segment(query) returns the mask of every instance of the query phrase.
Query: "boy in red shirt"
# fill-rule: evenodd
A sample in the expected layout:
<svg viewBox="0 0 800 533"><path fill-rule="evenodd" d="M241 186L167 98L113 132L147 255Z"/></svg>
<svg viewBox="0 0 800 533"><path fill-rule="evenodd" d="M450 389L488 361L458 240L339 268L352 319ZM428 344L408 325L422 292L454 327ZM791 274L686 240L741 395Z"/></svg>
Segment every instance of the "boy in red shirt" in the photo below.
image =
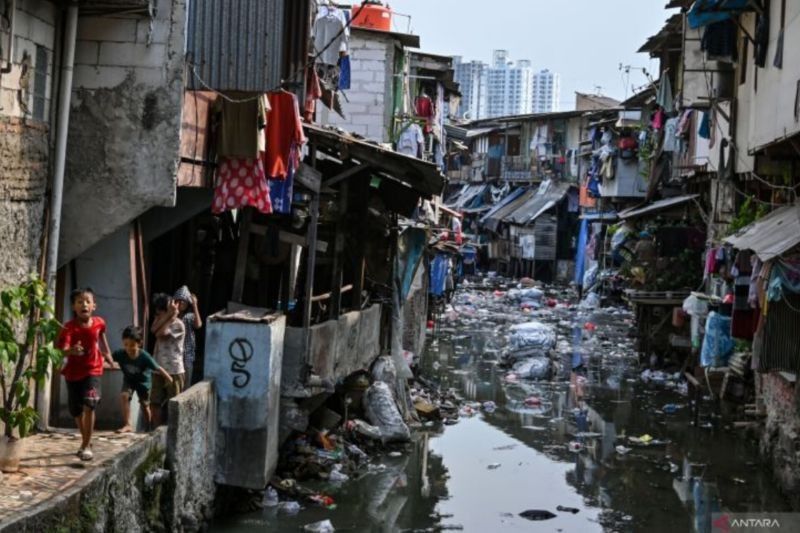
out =
<svg viewBox="0 0 800 533"><path fill-rule="evenodd" d="M61 372L65 377L68 394L68 405L70 413L75 419L82 438L81 447L77 454L81 460L87 461L92 460L91 439L95 421L95 409L100 399L101 384L100 379L103 373L103 360L108 361L109 365L114 366L106 334L106 323L102 318L92 315L96 308L95 296L91 288L82 288L71 292L71 301L74 318L63 325L58 341L58 346L67 356L66 363Z"/></svg>

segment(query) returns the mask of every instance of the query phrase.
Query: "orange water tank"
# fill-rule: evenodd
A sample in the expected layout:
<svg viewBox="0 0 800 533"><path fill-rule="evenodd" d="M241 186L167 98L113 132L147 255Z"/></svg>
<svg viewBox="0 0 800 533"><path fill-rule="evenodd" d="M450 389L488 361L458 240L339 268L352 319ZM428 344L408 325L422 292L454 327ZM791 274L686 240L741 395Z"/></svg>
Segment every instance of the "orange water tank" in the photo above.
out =
<svg viewBox="0 0 800 533"><path fill-rule="evenodd" d="M384 31L391 31L392 12L390 6L385 6L379 2L369 2L365 1L360 5L354 5L352 12L353 21L352 26L372 29Z"/></svg>

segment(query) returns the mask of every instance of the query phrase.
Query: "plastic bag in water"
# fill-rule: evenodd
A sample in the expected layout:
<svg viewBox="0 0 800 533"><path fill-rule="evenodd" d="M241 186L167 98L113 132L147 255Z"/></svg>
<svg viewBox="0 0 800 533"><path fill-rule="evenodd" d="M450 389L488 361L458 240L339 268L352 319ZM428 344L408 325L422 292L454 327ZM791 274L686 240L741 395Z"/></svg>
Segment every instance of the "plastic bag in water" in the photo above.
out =
<svg viewBox="0 0 800 533"><path fill-rule="evenodd" d="M526 379L531 379L538 380L547 378L549 373L550 365L549 359L542 357L536 357L519 362L513 367L513 371L519 378Z"/></svg>
<svg viewBox="0 0 800 533"><path fill-rule="evenodd" d="M372 424L377 427L384 442L390 442L395 441L406 442L410 440L410 431L399 411L389 386L382 382L376 382L367 389L365 396L365 409L367 417Z"/></svg>
<svg viewBox="0 0 800 533"><path fill-rule="evenodd" d="M545 352L551 349L555 344L556 338L555 333L552 327L543 323L536 321L514 325L510 328L511 334L509 340L509 345L511 349L516 350L537 349Z"/></svg>

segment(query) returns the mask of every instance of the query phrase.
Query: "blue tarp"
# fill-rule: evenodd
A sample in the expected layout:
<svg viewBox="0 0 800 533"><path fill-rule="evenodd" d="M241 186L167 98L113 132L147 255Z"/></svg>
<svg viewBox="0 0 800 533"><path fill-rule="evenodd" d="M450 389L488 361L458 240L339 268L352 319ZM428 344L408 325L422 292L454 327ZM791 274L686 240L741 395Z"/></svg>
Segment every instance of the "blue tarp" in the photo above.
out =
<svg viewBox="0 0 800 533"><path fill-rule="evenodd" d="M449 256L445 254L437 254L431 262L430 271L430 283L429 292L434 296L440 297L444 294L445 290Z"/></svg>
<svg viewBox="0 0 800 533"><path fill-rule="evenodd" d="M747 9L750 0L696 0L689 10L687 16L689 27L695 29L717 22L726 20Z"/></svg>
<svg viewBox="0 0 800 533"><path fill-rule="evenodd" d="M581 222L577 245L577 249L575 261L575 282L578 287L582 286L584 276L586 253L586 248L589 237L589 220L585 218L581 220Z"/></svg>
<svg viewBox="0 0 800 533"><path fill-rule="evenodd" d="M398 242L398 248L395 260L395 282L399 288L401 300L404 301L408 294L421 259L427 244L427 234L425 230L420 228L407 228L399 235Z"/></svg>

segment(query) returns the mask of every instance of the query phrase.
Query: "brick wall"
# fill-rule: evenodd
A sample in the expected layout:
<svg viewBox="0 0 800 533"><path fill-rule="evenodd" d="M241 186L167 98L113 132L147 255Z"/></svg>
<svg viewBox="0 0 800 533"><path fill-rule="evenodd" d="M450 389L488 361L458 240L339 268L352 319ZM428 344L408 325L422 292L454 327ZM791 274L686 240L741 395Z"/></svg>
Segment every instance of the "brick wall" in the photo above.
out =
<svg viewBox="0 0 800 533"><path fill-rule="evenodd" d="M762 455L769 463L784 493L793 500L792 504L800 508L800 412L797 405L796 384L790 383L778 373L761 374L761 395L767 414L764 431L760 442Z"/></svg>
<svg viewBox="0 0 800 533"><path fill-rule="evenodd" d="M395 45L391 38L381 36L353 34L350 41L351 77L351 89L345 92L347 98L343 102L343 108L346 118L329 111L320 104L318 109L322 110L319 118L321 123L334 125L378 142L389 142L389 129L393 103L392 98L393 64Z"/></svg>
<svg viewBox="0 0 800 533"><path fill-rule="evenodd" d="M11 73L0 75L0 289L16 284L38 269L41 251L46 186L49 173L50 130L49 125L52 95L53 53L57 10L54 3L44 0L16 2L14 44ZM34 103L34 94L39 96L38 103ZM36 77L37 70L42 72Z"/></svg>

